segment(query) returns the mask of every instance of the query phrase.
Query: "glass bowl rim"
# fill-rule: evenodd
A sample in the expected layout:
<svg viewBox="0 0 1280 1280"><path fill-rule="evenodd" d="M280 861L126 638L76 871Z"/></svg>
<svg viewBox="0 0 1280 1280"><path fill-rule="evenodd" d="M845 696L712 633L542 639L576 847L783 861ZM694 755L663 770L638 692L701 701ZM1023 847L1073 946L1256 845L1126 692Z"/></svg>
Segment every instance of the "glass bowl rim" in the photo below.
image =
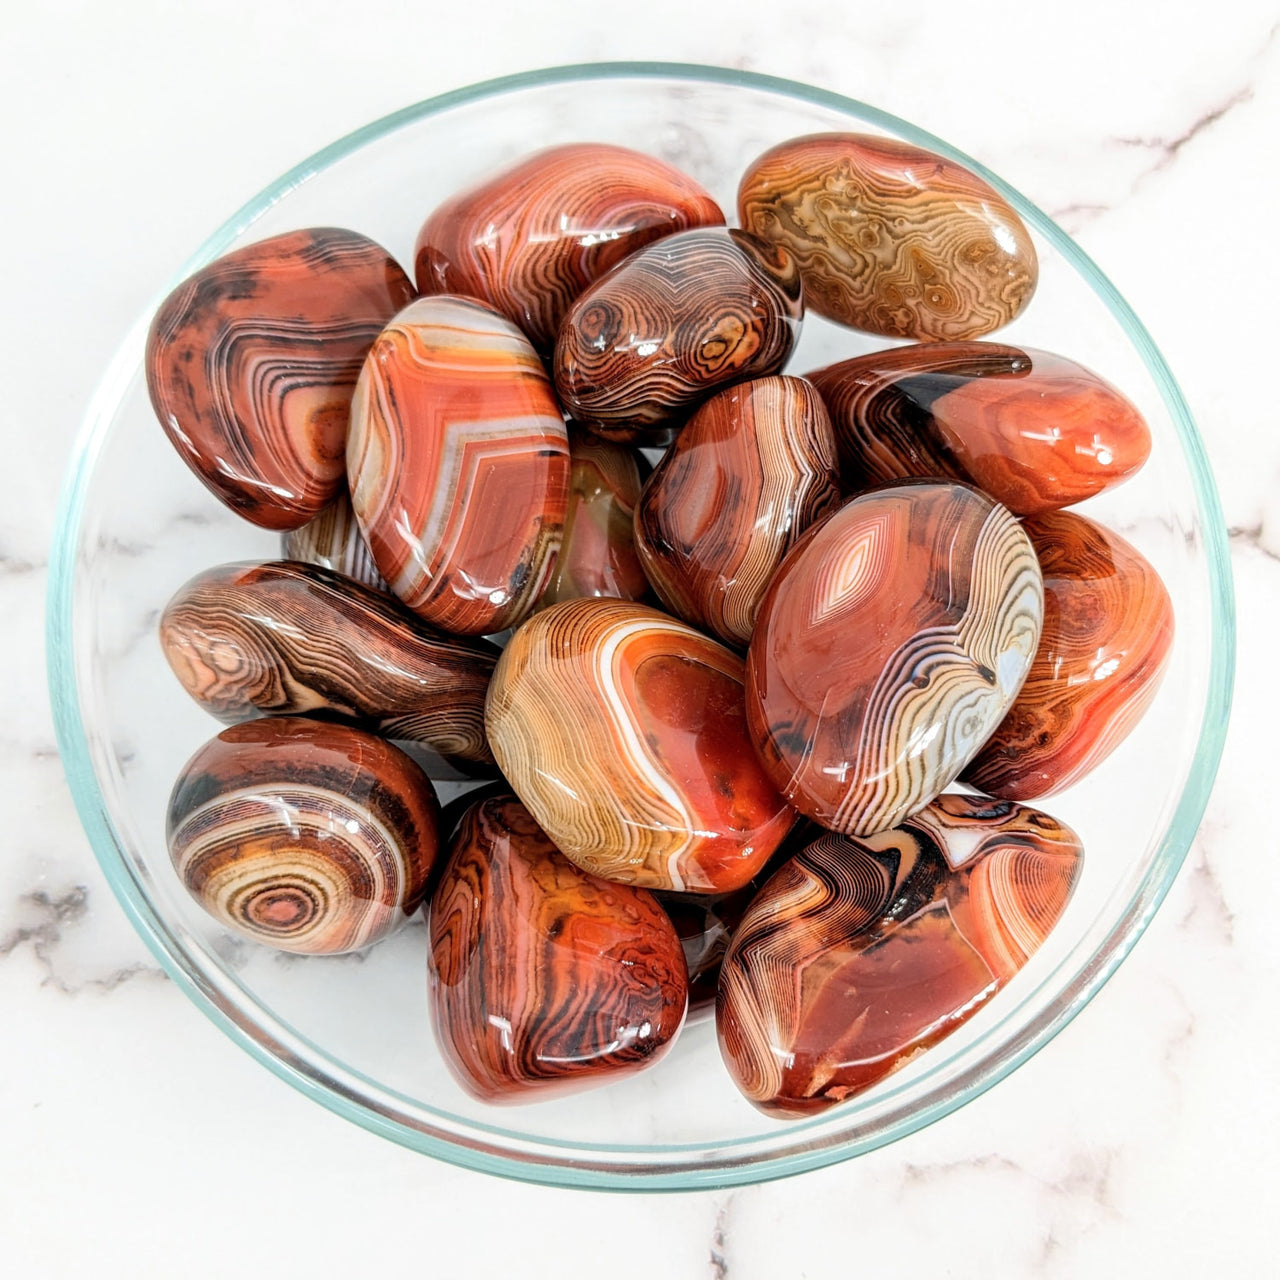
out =
<svg viewBox="0 0 1280 1280"><path fill-rule="evenodd" d="M985 166L908 121L843 95L774 76L709 65L640 61L572 64L494 78L423 100L365 125L303 160L247 202L209 236L148 306L121 343L90 403L73 450L59 505L50 562L46 635L48 676L58 746L76 807L103 873L129 919L169 976L213 1023L273 1073L340 1116L412 1149L461 1166L530 1182L569 1187L639 1191L712 1189L788 1176L862 1154L925 1127L986 1091L1044 1046L1080 1012L1126 958L1168 892L1196 833L1221 758L1231 701L1234 668L1235 620L1226 528L1207 457L1181 390L1145 327L1100 269L1049 217ZM757 90L840 111L943 155L982 176L1082 275L1125 331L1160 391L1188 464L1202 528L1213 610L1209 676L1197 750L1175 811L1146 874L1102 945L1015 1038L991 1049L962 1076L873 1126L814 1136L814 1128L829 1128L839 1111L766 1134L714 1143L633 1146L565 1142L464 1120L467 1142L398 1120L398 1101L417 1111L435 1111L331 1060L324 1050L269 1016L248 1026L179 958L180 948L135 882L99 786L79 705L74 652L74 582L85 497L114 413L137 368L151 316L172 287L226 250L262 213L317 173L398 128L462 105L524 89L592 80L662 79ZM290 1047L291 1042L337 1068L322 1076ZM386 1101L378 1108L352 1095L357 1089ZM630 1165L609 1159L620 1156L650 1157Z"/></svg>

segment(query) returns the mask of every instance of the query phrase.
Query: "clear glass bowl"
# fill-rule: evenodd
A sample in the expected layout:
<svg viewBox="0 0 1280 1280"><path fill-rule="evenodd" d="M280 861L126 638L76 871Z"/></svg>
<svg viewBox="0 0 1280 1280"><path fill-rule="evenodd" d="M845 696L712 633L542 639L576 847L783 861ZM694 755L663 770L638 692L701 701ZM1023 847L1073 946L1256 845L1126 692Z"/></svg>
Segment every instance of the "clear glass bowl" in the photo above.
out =
<svg viewBox="0 0 1280 1280"><path fill-rule="evenodd" d="M1151 460L1137 478L1083 508L1133 541L1161 572L1176 607L1177 638L1161 693L1137 730L1099 772L1044 806L1082 834L1088 854L1081 884L1063 920L1016 981L957 1034L872 1091L815 1119L784 1123L762 1117L738 1095L720 1062L711 1019L693 1020L668 1058L649 1073L566 1099L497 1110L469 1099L448 1075L427 1023L425 937L420 922L361 957L299 960L232 938L190 901L171 870L164 843L165 800L180 764L219 727L183 694L165 664L154 630L159 609L191 574L219 562L278 555L277 537L242 523L215 502L178 459L152 416L140 367L148 314L129 332L91 407L64 492L52 565L48 636L52 693L63 760L84 825L121 904L171 977L218 1026L273 1072L333 1111L407 1146L469 1167L541 1182L601 1188L659 1189L722 1186L782 1176L854 1156L934 1121L1000 1080L1061 1030L1113 973L1156 910L1184 858L1205 805L1225 734L1233 659L1233 617L1225 532L1208 465L1185 402L1142 324L1091 261L1046 216L981 166L915 126L829 92L742 72L676 65L612 64L563 68L497 80L420 103L354 133L288 172L222 225L177 273L173 282L240 244L309 224L350 226L382 242L408 267L419 222L440 199L488 170L547 144L576 140L616 141L663 157L700 179L731 212L739 174L766 147L799 133L847 129L888 133L942 153L982 174L1014 204L1032 231L1042 266L1039 291L1023 317L997 337L1071 355L1119 385L1144 411L1155 437ZM797 372L886 344L810 318L790 369Z"/></svg>

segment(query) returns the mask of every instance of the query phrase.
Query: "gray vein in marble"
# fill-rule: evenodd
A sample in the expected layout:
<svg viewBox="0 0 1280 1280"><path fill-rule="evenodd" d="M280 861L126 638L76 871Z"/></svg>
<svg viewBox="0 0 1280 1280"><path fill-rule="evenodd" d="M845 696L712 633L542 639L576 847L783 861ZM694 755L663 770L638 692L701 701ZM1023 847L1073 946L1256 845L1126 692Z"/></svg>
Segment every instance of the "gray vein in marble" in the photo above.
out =
<svg viewBox="0 0 1280 1280"><path fill-rule="evenodd" d="M712 1233L709 1252L709 1262L712 1280L728 1280L730 1273L727 1244L729 1217L735 1199L731 1192L717 1208Z"/></svg>
<svg viewBox="0 0 1280 1280"><path fill-rule="evenodd" d="M933 1164L906 1164L903 1168L903 1190L914 1185L933 1183L954 1176L979 1172L991 1174L1010 1174L1032 1181L1054 1196L1068 1200L1085 1199L1115 1215L1120 1216L1112 1197L1112 1178L1117 1150L1100 1146L1089 1150L1079 1150L1070 1155L1065 1173L1056 1178L1046 1178L1033 1173L1011 1158L993 1153L967 1159Z"/></svg>
<svg viewBox="0 0 1280 1280"><path fill-rule="evenodd" d="M1249 547L1269 559L1280 561L1280 553L1270 545L1270 531L1262 521L1246 526L1233 526L1228 529L1228 536L1233 545Z"/></svg>
<svg viewBox="0 0 1280 1280"><path fill-rule="evenodd" d="M1156 156L1155 162L1142 172L1134 182L1134 189L1151 176L1167 168L1187 145L1205 131L1226 117L1234 108L1253 99L1254 91L1251 83L1236 91L1227 98L1204 112L1182 133L1173 138L1151 137L1119 137L1114 140L1117 145L1155 151Z"/></svg>
<svg viewBox="0 0 1280 1280"><path fill-rule="evenodd" d="M1225 945L1231 945L1235 938L1235 914L1231 909L1209 853L1209 841L1215 828L1211 821L1205 820L1192 846L1196 858L1184 880L1192 901L1178 923L1178 929L1185 930L1202 924L1214 937Z"/></svg>
<svg viewBox="0 0 1280 1280"><path fill-rule="evenodd" d="M11 554L0 548L0 578L17 576L45 569L48 561L42 559L34 560Z"/></svg>

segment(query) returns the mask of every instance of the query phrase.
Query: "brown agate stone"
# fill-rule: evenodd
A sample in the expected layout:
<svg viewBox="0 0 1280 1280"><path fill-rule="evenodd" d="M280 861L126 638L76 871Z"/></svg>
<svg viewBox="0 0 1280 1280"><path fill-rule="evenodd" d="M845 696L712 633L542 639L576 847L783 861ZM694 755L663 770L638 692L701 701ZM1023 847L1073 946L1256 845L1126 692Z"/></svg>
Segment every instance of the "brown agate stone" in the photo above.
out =
<svg viewBox="0 0 1280 1280"><path fill-rule="evenodd" d="M849 359L808 375L830 410L839 455L842 484L848 493L910 477L949 477L975 484L1018 515L1031 515L1077 503L1121 482L1140 468L1151 450L1150 430L1137 409L1114 387L1073 360L1035 349L973 342L916 344Z"/></svg>
<svg viewBox="0 0 1280 1280"><path fill-rule="evenodd" d="M175 870L194 898L216 919L251 939L294 953L331 954L361 949L397 929L421 905L437 850L439 810L434 790L417 765L388 741L345 725L282 717L233 726L202 747L184 767L169 800L167 838Z"/></svg>
<svg viewBox="0 0 1280 1280"><path fill-rule="evenodd" d="M676 932L650 892L592 877L561 855L521 803L510 795L482 800L464 815L430 907L430 983L434 1030L447 1062L462 1087L490 1103L525 1102L612 1081L658 1061L670 1047L684 1019L687 1002L687 968Z"/></svg>
<svg viewBox="0 0 1280 1280"><path fill-rule="evenodd" d="M1045 619L1040 644L1024 686L1000 726L961 776L983 792L1012 799L1027 799L1053 794L1073 784L1101 763L1135 727L1158 689L1173 640L1175 622L1168 593L1153 567L1125 539L1090 520L1070 512L1050 512L1023 522L1042 566L1045 590Z"/></svg>
<svg viewBox="0 0 1280 1280"><path fill-rule="evenodd" d="M1029 302L1038 279L1037 257L1027 230L1013 209L989 184L951 160L895 139L850 133L803 136L777 145L754 162L742 179L737 197L743 229L791 251L803 277L806 304L815 312L852 327L892 337L937 340L973 339L1011 322Z"/></svg>
<svg viewBox="0 0 1280 1280"><path fill-rule="evenodd" d="M499 652L489 642L452 637L433 630L397 601L319 566L281 560L260 565L230 564L208 570L189 581L168 603L160 623L160 642L171 668L194 699L219 718L231 723L261 714L292 714L324 710L373 721L384 735L424 742L443 756L480 763L493 763L483 730L484 698Z"/></svg>
<svg viewBox="0 0 1280 1280"><path fill-rule="evenodd" d="M571 308L562 324L553 361L556 389L566 410L579 422L606 438L646 443L659 438L697 404L725 384L778 372L790 354L803 316L799 277L790 254L734 229L708 228L668 236L638 251L596 282Z"/></svg>
<svg viewBox="0 0 1280 1280"><path fill-rule="evenodd" d="M167 436L192 471L221 501L249 521L271 529L294 529L313 518L342 491L349 406L365 355L387 321L415 296L412 284L392 257L373 241L348 230L323 228L287 233L235 251L198 271L168 296L150 326L144 363L151 402Z"/></svg>
<svg viewBox="0 0 1280 1280"><path fill-rule="evenodd" d="M746 648L762 596L788 549L810 525L839 504L835 452L828 415L814 387L800 378L774 376L737 384L716 394L694 413L645 486L636 520L636 546L650 582L665 604L681 617L732 645Z"/></svg>
<svg viewBox="0 0 1280 1280"><path fill-rule="evenodd" d="M737 1086L759 1109L778 1117L810 1115L858 1095L961 1026L1016 974L1053 928L1071 896L1081 868L1082 849L1076 834L1044 813L1008 802L945 794L901 827L862 839L827 833L782 867L749 906L723 961L717 1004L717 1025L722 1056Z"/></svg>
<svg viewBox="0 0 1280 1280"><path fill-rule="evenodd" d="M723 212L701 186L665 162L622 147L602 144L570 144L544 150L449 198L429 216L418 237L415 254L417 284L422 293L458 293L486 300L521 328L539 352L550 353L566 310L591 283L631 253L659 237L700 226L723 225Z"/></svg>
<svg viewBox="0 0 1280 1280"><path fill-rule="evenodd" d="M283 558L317 565L341 574L375 590L390 594L390 589L378 570L371 552L355 517L348 494L344 489L333 502L311 521L297 529L286 532L281 539Z"/></svg>

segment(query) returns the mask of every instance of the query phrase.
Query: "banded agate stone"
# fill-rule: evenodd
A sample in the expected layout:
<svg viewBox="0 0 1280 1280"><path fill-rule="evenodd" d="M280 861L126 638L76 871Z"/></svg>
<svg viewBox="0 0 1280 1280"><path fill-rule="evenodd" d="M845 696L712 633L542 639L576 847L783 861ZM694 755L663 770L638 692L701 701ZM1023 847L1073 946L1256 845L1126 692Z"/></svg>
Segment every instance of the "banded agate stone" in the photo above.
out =
<svg viewBox="0 0 1280 1280"><path fill-rule="evenodd" d="M461 821L431 903L429 969L433 1026L446 1061L462 1088L487 1102L526 1102L613 1081L659 1061L670 1048L684 1020L688 997L685 961L673 926L648 891L597 879L564 858L521 803L510 795L487 798L470 808Z"/></svg>
<svg viewBox="0 0 1280 1280"><path fill-rule="evenodd" d="M668 609L734 647L747 647L762 596L787 551L809 525L839 505L834 439L826 410L813 385L796 377L774 376L737 384L717 393L695 411L646 484L636 516L636 548L649 580Z"/></svg>
<svg viewBox="0 0 1280 1280"><path fill-rule="evenodd" d="M848 493L909 477L947 477L975 484L1018 515L1032 515L1080 502L1123 481L1144 465L1151 448L1150 430L1138 410L1113 386L1073 360L1044 351L977 342L916 344L857 357L808 374L830 410L839 456L842 483Z"/></svg>
<svg viewBox="0 0 1280 1280"><path fill-rule="evenodd" d="M743 229L791 251L803 277L806 304L816 313L858 329L897 338L952 340L975 338L1011 322L1029 303L1039 278L1035 248L1019 216L989 184L951 160L895 139L849 132L802 136L774 146L747 168L737 195Z"/></svg>
<svg viewBox="0 0 1280 1280"><path fill-rule="evenodd" d="M533 348L511 322L481 301L440 294L418 300L396 316L375 342L361 373L352 404L347 462L353 507L380 571L397 596L434 626L463 636L494 633L519 624L532 610L549 580L560 546L567 499L569 459L566 429L549 381Z"/></svg>
<svg viewBox="0 0 1280 1280"><path fill-rule="evenodd" d="M486 707L486 731L500 770L563 854L594 875L651 888L722 894L741 886L754 876L790 829L794 817L755 759L743 712L742 661L730 651L681 622L640 604L600 599L561 602L534 616L511 637L491 682Z"/></svg>
<svg viewBox="0 0 1280 1280"><path fill-rule="evenodd" d="M1050 512L1023 522L1039 558L1045 586L1045 619L1040 643L1026 681L1009 712L963 774L963 779L988 794L1019 800L1051 795L1072 785L1105 760L1137 724L1158 690L1174 637L1174 616L1168 592L1153 567L1123 538L1091 520L1070 512Z"/></svg>
<svg viewBox="0 0 1280 1280"><path fill-rule="evenodd" d="M574 598L599 597L638 600L646 595L650 587L638 555L633 532L634 514L641 492L641 456L627 446L600 439L569 424L570 479L562 546L539 607Z"/></svg>
<svg viewBox="0 0 1280 1280"><path fill-rule="evenodd" d="M945 794L899 828L860 838L833 833L822 836L778 871L749 906L723 961L717 1001L717 1028L722 1056L737 1086L760 1110L778 1117L809 1116L863 1092L960 1027L1015 975L1043 942L1066 906L1080 874L1083 850L1075 833L1046 814L1008 802Z"/></svg>
<svg viewBox="0 0 1280 1280"><path fill-rule="evenodd" d="M308 523L281 536L282 558L316 565L355 580L374 590L390 594L390 589L378 570L351 506L349 495L344 487L336 499Z"/></svg>
<svg viewBox="0 0 1280 1280"><path fill-rule="evenodd" d="M486 300L514 322L542 354L551 352L565 311L590 284L631 253L658 238L695 227L724 225L722 210L699 184L661 160L616 145L581 143L549 148L526 158L445 201L426 219L417 239L414 268L421 293L457 293Z"/></svg>
<svg viewBox="0 0 1280 1280"><path fill-rule="evenodd" d="M1007 510L972 488L960 484L919 482L863 493L808 533L789 553L765 597L746 661L747 722L766 772L789 802L826 828L861 836L896 826L953 782L1000 722L1021 687L1039 641L1043 612L1041 573L1030 540Z"/></svg>
<svg viewBox="0 0 1280 1280"><path fill-rule="evenodd" d="M372 721L384 735L426 743L443 757L492 764L483 726L484 699L500 651L487 641L450 636L432 629L396 600L318 566L289 561L260 564L229 564L205 571L186 583L167 604L158 628L165 657L184 688L204 708L225 721L235 722L261 714L294 714L322 710Z"/></svg>
<svg viewBox="0 0 1280 1280"><path fill-rule="evenodd" d="M186 764L169 798L167 829L169 851L177 874L197 902L216 920L253 940L299 954L332 954L357 950L388 936L421 906L437 850L439 808L432 785L414 762L386 740L345 725L280 716L230 727L200 749Z"/></svg>
<svg viewBox="0 0 1280 1280"><path fill-rule="evenodd" d="M365 355L388 320L414 297L413 285L392 257L375 242L348 230L324 228L286 233L240 249L199 270L170 294L156 313L148 334L144 364L150 400L169 440L192 471L217 498L243 518L268 529L292 529L307 523L341 492L344 480L344 455L351 398Z"/></svg>
<svg viewBox="0 0 1280 1280"><path fill-rule="evenodd" d="M569 415L604 438L645 443L665 441L665 434L701 401L725 384L778 372L791 353L803 314L800 279L790 254L736 230L709 227L668 236L635 252L594 284L567 312L554 350L553 369L557 392Z"/></svg>

